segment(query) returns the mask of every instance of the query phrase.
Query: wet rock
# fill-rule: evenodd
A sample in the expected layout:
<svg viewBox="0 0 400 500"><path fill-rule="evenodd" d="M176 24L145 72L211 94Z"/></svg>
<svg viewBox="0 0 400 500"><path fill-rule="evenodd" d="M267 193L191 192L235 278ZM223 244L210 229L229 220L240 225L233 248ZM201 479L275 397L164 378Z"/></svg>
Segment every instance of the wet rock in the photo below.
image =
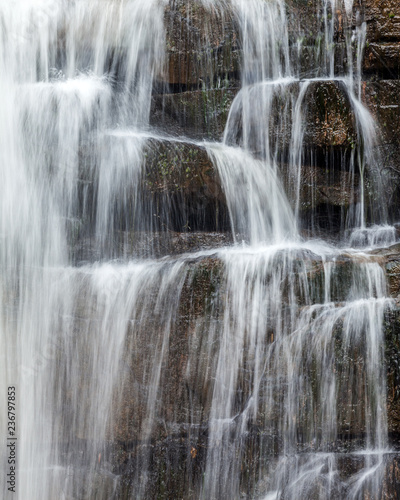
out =
<svg viewBox="0 0 400 500"><path fill-rule="evenodd" d="M181 293L180 302L170 335L167 362L163 365L164 381L159 408L160 413L155 426L159 433L166 436L171 432L183 432L187 426L197 424L199 431L203 425L207 425L212 395L210 391L212 386L208 376L215 361L214 357L218 343L218 338L213 338L212 329L218 325L218 308L226 293L223 262L216 257L198 258L191 264ZM140 403L142 399L139 381L142 373L146 373L141 363L146 359L153 359L149 352L149 358L143 354L148 350L145 346L146 339L137 337L135 341L136 347L135 351L130 351L135 358L135 362L125 361L131 366L125 393L123 407L118 416L116 427L116 438L122 442L129 442L135 440L143 408ZM325 291L324 278L325 267L319 259L314 260L312 255L300 254L298 260L293 259L293 266L288 278L298 294L299 305L306 300L305 304L322 303ZM332 300L342 304L345 300L353 283L353 273L357 264L349 257L343 256L335 259L335 266L330 275ZM151 327L156 337L160 329L154 319L146 319L149 324L141 327L143 333ZM306 279L310 293L304 296L304 285ZM346 432L356 432L353 425ZM141 354L140 361L137 357L138 349ZM362 373L362 363L360 358L360 373ZM169 427L173 421L176 429ZM298 280L297 288L292 280ZM282 283L283 290L286 284Z"/></svg>
<svg viewBox="0 0 400 500"><path fill-rule="evenodd" d="M186 231L229 231L229 218L227 210L225 197L217 174L204 148L195 144L179 142L157 141L154 146L148 151L146 163L146 173L143 180L143 186L145 190L145 196L151 199L151 214L154 225L160 228L179 232Z"/></svg>
<svg viewBox="0 0 400 500"><path fill-rule="evenodd" d="M318 39L324 30L323 5L319 0L286 0L286 5L288 20L290 41L293 43L297 42L300 36L302 44L306 46L315 47L318 43ZM327 13L328 21L331 21L333 16L335 32L335 42L344 42L344 23L346 20L346 13L338 6L333 13L329 8L329 4Z"/></svg>
<svg viewBox="0 0 400 500"><path fill-rule="evenodd" d="M394 244L387 248L379 249L372 251L371 254L377 256L381 261L385 271L387 279L389 289L390 297L397 298L400 293L400 244Z"/></svg>
<svg viewBox="0 0 400 500"><path fill-rule="evenodd" d="M191 252L193 253L203 251L212 250L231 245L233 241L231 232L222 233L212 232L177 232L165 230L157 232L133 231L117 231L114 236L113 246L110 250L111 256L122 260L140 258L159 258L167 256L174 256ZM97 247L95 239L87 238L81 238L72 250L75 260L78 265L82 265L92 262L101 261L104 257Z"/></svg>
<svg viewBox="0 0 400 500"><path fill-rule="evenodd" d="M383 0L362 0L362 5L363 17L367 24L367 40L363 63L364 69L369 73L374 73L385 77L396 78L400 75L400 8L399 3L395 0L381 1Z"/></svg>
<svg viewBox="0 0 400 500"><path fill-rule="evenodd" d="M120 234L121 249L120 249L121 255L127 255L160 257L170 255L177 255L192 252L192 253L216 249L230 245L233 242L231 233L189 232L183 233L169 232L159 233L146 233Z"/></svg>
<svg viewBox="0 0 400 500"><path fill-rule="evenodd" d="M399 80L379 80L377 81L367 81L363 83L362 90L362 99L372 114L378 125L379 129L377 140L378 145L377 149L380 160L381 177L385 180L385 191L392 221L397 221L400 217L400 211L399 207L400 195L400 97L400 84Z"/></svg>
<svg viewBox="0 0 400 500"><path fill-rule="evenodd" d="M128 333L124 359L121 365L120 392L115 395L113 428L109 435L114 452L114 472L122 476L119 495L131 493L133 485L137 486L143 478L141 470L150 470L147 478L144 499L180 494L182 498L197 498L208 449L208 433L213 387L211 375L215 369L220 340L218 336L221 326L221 307L226 299L224 263L216 255L202 258L194 255L185 268L185 277L178 308L172 314L166 353L161 365L162 383L156 399L156 416L152 424L146 422L148 407L147 395L150 387L151 362L165 335L162 317L155 305L153 314L140 318L140 329L136 318L132 318L132 330ZM364 467L363 457L349 456L349 452L362 445L365 437L365 409L358 386L348 387L349 373L362 385L365 371L365 359L361 347L353 352L343 347L340 321L333 332L335 345L337 390L341 395L338 409L338 439L329 445L332 452L339 453L339 474L342 482ZM248 432L239 444L242 454L241 482L243 494L255 485L262 492L262 474L271 464L282 447L282 438L279 434L279 409L285 389L284 385L276 391L276 408L266 408L261 401L259 415L249 425ZM400 373L399 344L400 334L399 309L393 309L385 315L386 359L388 370L388 405L389 427L392 436L400 435ZM292 266L289 281L298 281L298 305L323 302L325 265L319 256L307 251L299 251L291 255ZM378 262L385 266L388 273L395 273L399 251L398 244L380 254L352 256L347 254L335 257L335 268L331 270L332 301L344 302L353 283L354 266L361 262ZM316 451L318 443L309 441L307 421L298 421L299 454ZM247 387L245 366L239 375L238 408L245 407ZM385 476L384 488L391 494L395 483L397 464L388 461L388 472ZM316 377L316 368L305 348L305 377ZM185 248L196 235L176 235ZM310 492L317 497L323 484L310 485ZM304 296L304 280L306 278L311 295ZM315 395L307 394L302 402L306 406ZM146 425L151 425L148 439L143 438ZM239 423L232 420L232 433ZM84 308L82 314L90 315L90 311ZM314 381L316 392L318 380ZM267 378L261 383L268 384ZM154 299L158 292L154 289Z"/></svg>
<svg viewBox="0 0 400 500"><path fill-rule="evenodd" d="M291 62L293 66L301 76L312 77L325 76L327 68L326 45L324 40L325 34L325 17L323 7L324 3L317 0L286 0L286 5L289 41L291 48ZM333 13L328 4L326 21L330 24L333 17L334 25L334 34L333 41L335 45L334 66L336 74L342 74L347 68L347 57L345 40L346 30L351 21L347 19L346 12L338 6Z"/></svg>
<svg viewBox="0 0 400 500"><path fill-rule="evenodd" d="M307 126L305 136L305 142L317 146L338 146L351 147L351 145L356 143L356 133L354 113L349 102L345 86L339 82L317 82L311 84L307 91L308 99L307 97L308 107L306 117Z"/></svg>
<svg viewBox="0 0 400 500"><path fill-rule="evenodd" d="M177 310L173 313L174 318L169 335L168 350L162 363L163 377L162 386L158 394L157 413L149 438L152 440L166 438L172 434L192 434L194 442L200 438L202 425L206 425L212 396L210 380L207 380L207 365L214 361L208 357L209 338L207 334L208 316L214 306L213 302L222 284L222 263L213 257L194 259L186 269L186 275ZM146 396L148 388L143 374L151 373L155 347L150 344L147 332L152 331L152 343L157 344L157 339L162 339L165 334L159 313L155 312L154 317L145 319L141 324L139 330L128 335L125 363L128 367L119 411L115 416L114 439L125 444L133 443L136 450L139 435L143 436L146 427L147 403ZM139 461L141 451L137 449ZM200 368L204 363L204 371Z"/></svg>
<svg viewBox="0 0 400 500"><path fill-rule="evenodd" d="M380 126L380 131L382 135L381 141L385 144L394 144L399 145L400 125L400 81L396 80L382 80L378 81L370 81L364 82L362 87L363 97L369 109ZM400 54L400 46L397 53Z"/></svg>
<svg viewBox="0 0 400 500"><path fill-rule="evenodd" d="M105 470L97 470L84 467L80 469L69 470L65 479L63 491L65 500L91 500L95 498L99 500L111 500L117 498L116 496L118 484L118 477L110 472Z"/></svg>
<svg viewBox="0 0 400 500"><path fill-rule="evenodd" d="M223 135L229 111L233 100L238 90L237 88L232 88L228 85L226 88L207 90L192 91L174 94L167 94L154 96L152 105L151 124L175 131L177 135L185 135L190 137L220 140Z"/></svg>
<svg viewBox="0 0 400 500"><path fill-rule="evenodd" d="M364 63L364 70L370 73L373 72L384 77L388 77L396 78L400 73L400 43L368 43L365 50Z"/></svg>
<svg viewBox="0 0 400 500"><path fill-rule="evenodd" d="M87 205L81 208L89 215L84 220L70 220L70 250L72 259L78 263L98 261L106 258L125 257L154 257L188 251L195 248L200 249L200 241L204 248L209 248L214 243L219 247L218 238L210 236L208 244L205 237L200 237L200 232L230 234L231 230L229 215L225 197L219 177L204 147L199 143L173 138L151 135L140 153L142 165L136 178L129 179L124 198L113 201L116 205L114 220L110 221L113 233L106 246L101 244L94 232L96 218L95 205L98 187L98 180L88 175L82 188L82 197ZM186 246L181 238L175 237L179 233L194 233L199 233ZM128 169L132 160L134 169L138 169L135 158L131 160L129 156L119 161L126 161ZM231 242L230 236L223 236L224 241ZM87 169L89 174L94 171ZM129 142L129 137L123 141Z"/></svg>
<svg viewBox="0 0 400 500"><path fill-rule="evenodd" d="M385 328L385 353L387 368L387 401L388 423L388 430L392 437L400 434L400 311L397 299L396 306L386 313L384 322Z"/></svg>
<svg viewBox="0 0 400 500"><path fill-rule="evenodd" d="M361 0L361 8L363 9L364 19L367 24L367 37L370 42L389 42L397 39L400 43L400 6L397 0ZM358 7L357 2L354 8Z"/></svg>
<svg viewBox="0 0 400 500"><path fill-rule="evenodd" d="M255 154L262 155L266 140L265 134L269 134L270 151L276 151L279 157L285 157L287 150L292 147L293 135L293 118L296 107L301 106L302 125L304 124L302 143L305 148L313 149L333 147L340 151L350 150L357 145L357 136L354 112L350 104L346 87L342 81L310 81L301 82L289 82L285 84L277 84L273 86L258 84L243 90L238 94L233 105L235 109L230 114L228 144L241 144L243 140L243 131L242 127L245 102L259 103L272 102L267 106L259 110L268 116L263 117L259 112L245 117L248 123L247 138L250 147ZM307 85L302 102L298 102L301 85ZM269 129L264 130L266 122Z"/></svg>
<svg viewBox="0 0 400 500"><path fill-rule="evenodd" d="M305 226L310 227L314 225L314 229L329 231L330 228L337 231L340 230L340 221L345 220L348 209L358 201L359 175L341 170L331 169L328 164L325 169L321 163L317 166L302 166L301 171L300 202L300 207L301 217ZM319 220L329 206L333 213L336 217L333 226L326 220ZM328 157L330 153L325 153Z"/></svg>
<svg viewBox="0 0 400 500"><path fill-rule="evenodd" d="M165 12L165 21L167 36L167 51L168 67L167 74L163 77L168 84L178 89L211 88L218 79L223 80L238 73L239 67L238 37L232 14L226 6L220 8L217 4L207 9L198 2L191 0L171 0Z"/></svg>

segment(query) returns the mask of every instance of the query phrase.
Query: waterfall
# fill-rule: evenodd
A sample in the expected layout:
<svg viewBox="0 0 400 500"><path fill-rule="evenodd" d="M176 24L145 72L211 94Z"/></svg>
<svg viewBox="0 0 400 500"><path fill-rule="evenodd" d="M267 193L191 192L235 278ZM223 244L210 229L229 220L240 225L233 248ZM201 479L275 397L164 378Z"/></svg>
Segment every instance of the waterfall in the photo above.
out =
<svg viewBox="0 0 400 500"><path fill-rule="evenodd" d="M376 145L380 130L362 100L362 55L366 38L365 22L352 29L352 1L320 0L315 15L322 29L313 42L312 56L304 61L302 34L289 25L288 5L282 0L28 0L0 0L0 297L0 365L2 498L49 500L185 498L282 500L379 498L391 449L388 431L384 317L393 309L381 251L397 241L384 194L386 186ZM183 126L164 121L169 98L174 114L182 103L207 108L211 95L225 95L235 93L226 110L223 134L198 138ZM325 228L312 202L322 161L325 171L337 169L350 185L340 216L331 218L327 202ZM322 142L332 134L321 108L338 102L348 110L348 135L335 137L340 152ZM338 66L335 11L341 10L347 67ZM217 77L218 59L223 51L240 53L239 69L230 61L224 77ZM179 78L186 72L186 83L173 81L173 64L177 59ZM10 462L10 443L15 443L15 470ZM182 28L168 34L168 18ZM154 109L161 94L163 114L157 115ZM183 39L190 56L182 55L178 46ZM15 471L15 493L6 472ZM216 43L216 54L199 43ZM193 19L203 26L205 35L191 25ZM235 36L225 34L226 25L234 26ZM350 460L349 472L343 473L343 460ZM317 133L324 146L314 142Z"/></svg>

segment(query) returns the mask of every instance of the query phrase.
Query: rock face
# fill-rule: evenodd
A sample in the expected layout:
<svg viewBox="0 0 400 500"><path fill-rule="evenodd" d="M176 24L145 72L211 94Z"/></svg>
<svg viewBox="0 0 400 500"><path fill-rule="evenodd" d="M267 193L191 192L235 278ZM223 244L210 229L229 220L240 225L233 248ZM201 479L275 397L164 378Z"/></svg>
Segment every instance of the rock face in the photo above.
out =
<svg viewBox="0 0 400 500"><path fill-rule="evenodd" d="M119 227L115 234L113 255L155 257L214 249L230 244L232 240L227 204L220 179L201 141L217 141L222 138L231 111L240 98L240 63L243 56L239 32L233 13L223 2L210 9L195 0L171 0L165 12L167 68L159 75L153 93L150 125L162 132L147 143L139 200L150 227ZM227 291L224 263L219 255L193 256L182 271L184 277L177 308L173 312L160 368L163 378L162 390L156 393L157 417L152 423L146 422L146 384L150 384L148 360L154 360L166 331L157 312L146 318L137 337L128 328L126 356L123 368L123 386L114 405L122 409L114 418L108 459L113 463L113 471L122 478L118 488L118 498L127 498L142 480L142 468L149 471L144 498L198 498L208 450L213 389L210 377L218 362L216 355L220 339L207 336L218 331ZM304 124L303 146L300 152L301 183L298 189L298 208L303 230L315 236L332 236L344 231L346 221L360 201L361 167L358 123L350 89L343 79L319 79L318 65L325 64L327 47L319 47L324 13L318 0L288 0L290 52L300 78L287 89L290 98L283 107L278 94L271 108L265 140L274 143L279 174L288 192L293 192L290 153L294 115L303 83L308 85L301 106ZM380 156L378 168L386 181L389 212L394 220L400 217L400 8L398 0L360 0L353 3L352 29L360 28L366 22L366 39L360 86L363 101L378 123L380 132L374 149ZM394 306L385 311L385 348L388 422L391 444L400 446L400 249L394 246L387 253L365 257L385 270ZM283 439L278 429L276 409L257 413L247 432L240 464L242 495L261 496L267 488L258 477L276 461ZM326 263L312 255L299 255L282 287L288 290L293 286L299 308L324 302ZM344 453L365 438L364 401L356 402L351 400L338 408L338 435L333 448ZM337 308L345 301L352 285L352 270L355 264L351 256L344 254L334 261L332 299ZM347 14L342 8L333 13L333 41L338 47L333 67L348 70L351 62L345 48ZM400 477L400 457L385 457L386 471L381 498L396 498L396 485ZM340 324L334 331L337 357L338 389L346 402L346 372ZM362 470L365 458L343 453L339 468L343 478ZM243 412L250 383L242 372L237 407ZM364 378L365 362L359 352L353 352L353 377ZM298 424L299 448L303 446L307 423ZM306 376L317 386L315 367L310 362ZM153 310L157 311L157 287L150 293ZM302 68L314 66L316 72L303 79ZM321 485L308 498L320 498L324 489ZM238 120L237 140L241 141L243 123ZM303 272L309 287L306 294L301 278ZM374 198L368 190L368 173L365 199ZM148 331L152 331L156 339L149 343ZM146 434L147 424L150 432L142 442L138 437ZM271 330L268 336L272 344L275 332Z"/></svg>
<svg viewBox="0 0 400 500"><path fill-rule="evenodd" d="M213 394L212 384L209 377L216 367L219 338L212 335L221 327L220 318L228 292L223 260L216 255L194 259L188 263L178 308L174 312L168 335L168 346L161 363L162 379L157 398L157 417L152 424L152 433L147 439L143 439L148 412L143 374L147 373L146 364L155 361L157 346L156 338L162 339L165 331L157 312L141 324L140 333L128 334L122 393L116 400L123 410L116 415L112 431L113 443L108 452L107 459L113 462L113 472L119 476L117 498L128 498L141 480L141 469L149 467L151 474L146 479L145 498L198 498L200 480L205 471ZM343 343L340 321L334 331L335 366L341 403L338 407L338 435L331 447L339 453L339 470L343 481L365 465L361 458L352 453L365 438L365 427L363 399L349 394L348 385L349 370L353 376L362 380L365 369L365 360L358 348L350 353ZM243 448L241 482L243 495L247 488L263 491L262 474L277 458L282 446L278 407L284 392L276 394L276 409L265 408L260 400L259 413L248 429L245 440L239 444ZM400 356L399 351L400 305L396 305L385 314L385 357L387 365L388 407L388 424L391 444L397 447L400 434L400 422L398 406L400 391ZM311 253L302 252L294 261L291 280L298 280L296 288L298 296L312 304L322 302L324 293L324 266L321 260ZM346 298L352 285L353 268L358 265L349 255L336 256L331 281L335 286L331 291L338 308ZM389 278L391 294L396 298L400 290L398 283L398 247L393 247L381 255L359 256L360 261L376 262L385 269ZM388 471L382 487L387 489L387 494L391 499L397 483L390 474L398 468L398 455L389 455L384 459ZM308 451L307 431L308 421L297 422L298 449ZM242 394L238 394L238 407L242 409L249 388L246 384L246 373L239 375ZM316 377L316 366L309 362L307 350L303 354L308 376ZM312 297L303 295L301 275L305 270ZM148 330L152 330L152 343L148 344ZM270 342L274 341L274 331L270 331ZM306 397L302 402L306 406L311 403ZM319 380L315 378L313 388L317 388ZM238 424L232 421L232 433Z"/></svg>
<svg viewBox="0 0 400 500"><path fill-rule="evenodd" d="M8 3L0 1L0 238L0 295L0 370L2 381L20 385L18 435L19 499L113 500L240 500L380 500L399 497L400 469L400 243L400 181L400 0L64 0ZM380 217L377 207L387 207L388 217ZM0 462L7 461L3 446Z"/></svg>
<svg viewBox="0 0 400 500"><path fill-rule="evenodd" d="M182 135L183 133L187 136L199 139L213 140L222 138L231 105L238 91L235 83L223 83L221 88L188 91L180 93L159 95L153 97L151 123L157 127L161 123L165 126L171 127L174 132L178 135Z"/></svg>
<svg viewBox="0 0 400 500"><path fill-rule="evenodd" d="M363 69L365 77L363 84L363 99L379 125L381 136L380 140L381 144L380 149L382 160L382 172L389 178L387 191L390 201L390 210L394 221L399 217L398 205L399 201L399 177L398 173L400 158L399 130L400 116L399 98L400 72L400 5L395 1L363 0L360 5L366 25L366 44L363 62Z"/></svg>
<svg viewBox="0 0 400 500"><path fill-rule="evenodd" d="M399 78L400 62L399 50L400 48L400 5L394 0L383 1L381 0L363 0L362 5L364 13L364 18L367 25L367 44L364 59L364 68L366 72L371 74L375 72L379 75L386 75L390 78Z"/></svg>
<svg viewBox="0 0 400 500"><path fill-rule="evenodd" d="M182 0L170 3L166 13L168 71L160 77L163 82L163 93L154 93L152 108L152 124L167 129L177 135L186 135L196 139L221 140L234 99L239 99L240 80L239 69L242 56L240 35L234 10L229 3L217 2L211 10L200 3ZM319 76L319 68L326 67L330 49L325 43L322 36L327 22L333 22L332 42L335 46L334 72L338 74L348 71L351 64L345 42L351 35L351 27L361 33L366 27L362 66L362 98L379 125L380 133L376 151L380 157L378 174L386 184L392 221L399 217L399 183L398 166L400 159L398 136L400 110L398 101L399 33L399 7L396 1L361 0L354 2L352 21L342 8L333 13L325 12L319 1L288 0L286 4L289 31L290 57L294 71L303 74L302 68L308 68L307 76ZM357 124L345 82L324 80L310 83L303 105L305 127L303 159L303 170L309 189L303 189L299 203L304 229L319 231L326 220L325 229L332 234L342 229L360 199L358 153ZM280 106L278 95L270 120L270 140L279 150L283 182L287 177L287 152L292 132L292 116L298 90L294 83L285 109ZM354 172L348 175L340 172L348 162L353 154L355 159ZM366 179L366 196L373 200L374 195ZM352 57L355 72L358 57L354 46ZM310 74L310 67L316 67L315 75ZM311 218L310 209L317 215Z"/></svg>
<svg viewBox="0 0 400 500"><path fill-rule="evenodd" d="M148 149L146 160L146 168L143 180L142 197L151 199L152 216L160 230L185 231L227 231L229 227L229 221L226 206L226 202L218 176L204 148L200 145L181 142L160 141Z"/></svg>
<svg viewBox="0 0 400 500"><path fill-rule="evenodd" d="M168 68L166 78L167 83L175 88L187 90L203 88L208 89L213 87L217 80L227 80L238 74L240 57L238 43L237 30L230 10L216 6L211 9L207 9L199 2L189 2L185 0L176 0L171 2L166 10L165 17L167 36L167 47Z"/></svg>
<svg viewBox="0 0 400 500"><path fill-rule="evenodd" d="M318 82L311 84L308 90L309 100L310 101L307 109L306 122L308 125L306 131L306 144L317 146L321 148L333 146L346 149L356 142L356 125L353 111L348 99L346 87L339 82Z"/></svg>

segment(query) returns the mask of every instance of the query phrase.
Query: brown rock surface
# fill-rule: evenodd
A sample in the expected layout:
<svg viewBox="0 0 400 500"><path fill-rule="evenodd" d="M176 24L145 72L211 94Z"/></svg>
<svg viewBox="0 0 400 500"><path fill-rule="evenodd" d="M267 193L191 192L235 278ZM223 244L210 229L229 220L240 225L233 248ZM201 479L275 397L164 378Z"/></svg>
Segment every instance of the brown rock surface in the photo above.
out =
<svg viewBox="0 0 400 500"><path fill-rule="evenodd" d="M167 53L168 67L167 74L162 76L168 84L177 86L185 89L190 88L203 88L212 86L216 78L224 79L238 71L239 65L239 54L237 48L237 33L231 13L226 7L222 9L217 6L206 9L199 3L191 0L172 0L166 10L165 17L167 36Z"/></svg>
<svg viewBox="0 0 400 500"><path fill-rule="evenodd" d="M356 133L355 128L354 113L350 105L344 85L338 82L320 82L312 83L307 91L308 99L308 106L306 118L307 125L305 139L307 144L317 146L341 146L347 148L356 142Z"/></svg>
<svg viewBox="0 0 400 500"><path fill-rule="evenodd" d="M225 230L229 228L225 197L223 193L218 175L204 148L195 143L166 141L155 141L153 148L149 149L146 164L146 172L143 183L146 192L145 196L152 200L151 204L153 208L152 214L160 223L160 228L177 231L190 231L201 230L216 231Z"/></svg>
<svg viewBox="0 0 400 500"><path fill-rule="evenodd" d="M380 80L378 81L367 81L363 83L363 99L372 113L375 119L380 125L380 130L382 134L382 139L384 143L400 143L400 80ZM399 48L399 56L400 54L400 46Z"/></svg>
<svg viewBox="0 0 400 500"><path fill-rule="evenodd" d="M231 104L238 91L238 87L231 87L228 82L226 87L218 89L190 91L172 94L157 95L153 97L152 107L151 122L154 126L162 126L179 134L192 137L210 139L220 139L223 135Z"/></svg>
<svg viewBox="0 0 400 500"><path fill-rule="evenodd" d="M355 8L359 8L359 3L364 13L364 18L367 24L367 37L370 42L379 42L386 43L394 41L400 42L400 3L396 0L360 0L360 2L355 2Z"/></svg>

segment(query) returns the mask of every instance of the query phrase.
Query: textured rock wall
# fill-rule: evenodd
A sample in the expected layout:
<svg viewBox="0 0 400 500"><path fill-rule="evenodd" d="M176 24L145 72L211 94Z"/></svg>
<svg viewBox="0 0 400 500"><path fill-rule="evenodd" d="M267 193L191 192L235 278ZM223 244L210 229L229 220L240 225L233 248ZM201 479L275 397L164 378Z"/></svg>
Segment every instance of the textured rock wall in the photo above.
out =
<svg viewBox="0 0 400 500"><path fill-rule="evenodd" d="M116 415L114 433L116 441L109 452L115 471L123 476L121 496L129 492L140 474L141 463L148 460L154 473L149 482L148 498L197 498L207 451L208 422L212 393L207 374L214 357L207 347L207 333L210 329L210 311L218 322L218 302L224 299L223 264L215 256L190 264L176 317L171 332L166 361L163 366L164 386L159 404L160 415L149 443L139 443L138 437L145 411L139 388L132 389L142 370L141 359L126 359L128 374L122 398L122 410ZM228 9L205 10L196 0L172 0L165 14L168 68L158 78L153 97L151 118L152 125L171 135L190 137L194 140L219 140L222 136L231 105L240 88L240 40L233 16ZM226 201L218 177L203 148L196 143L157 139L148 153L142 191L150 199L156 229L165 236L143 234L143 239L122 234L121 244L127 252L147 253L150 244L156 256L221 246L231 241ZM306 220L320 218L318 226L322 233L341 226L349 206L357 201L358 176L334 165L345 165L356 143L354 116L346 93L339 82L318 82L310 85L307 101L306 151L302 174L301 207ZM354 28L364 20L367 24L365 52L363 58L362 97L380 126L379 150L382 154L380 168L389 175L390 187L387 193L393 220L400 216L400 5L397 0L357 0L350 26ZM301 52L297 62L300 68L318 64L320 56L314 49L321 29L321 18L317 0L287 0L292 52L301 38ZM389 427L392 443L400 443L400 305L387 313L385 320ZM264 431L255 425L250 431L245 446L242 483L244 490L257 484L257 475L265 467L256 458L261 445L272 451L265 460L271 460L279 448L279 436ZM400 292L400 262L398 246L374 258L386 269L391 294L397 303ZM345 47L345 12L339 9L335 14L335 42L339 48L335 64L339 68L347 68L348 62ZM352 261L344 255L338 265L337 289L333 290L335 301L345 300ZM349 408L342 410L343 417L339 430L345 452L350 438L362 440L364 429L346 421ZM310 260L308 278L312 282L316 301L321 300L323 277L322 262ZM389 463L385 485L387 498L393 498L399 475L398 458ZM280 167L284 178L287 167L289 127L276 138L282 152ZM362 460L348 456L341 467L344 476L362 469ZM149 321L148 328L157 332L156 326ZM355 368L362 372L362 362ZM145 345L146 337L138 340ZM327 213L333 221L327 223Z"/></svg>
<svg viewBox="0 0 400 500"><path fill-rule="evenodd" d="M221 140L231 105L240 88L240 61L242 57L240 35L228 2L221 8L205 9L197 1L179 0L170 4L166 12L168 70L160 78L159 93L154 93L152 109L152 124L176 135L184 135L199 140ZM343 7L334 12L335 74L345 74L349 69L349 56L345 42L366 22L366 38L362 64L362 99L375 118L379 126L378 152L380 156L378 175L385 181L390 214L394 222L400 216L399 203L400 182L399 101L400 8L396 1L359 0L354 3L352 19L348 18ZM311 84L304 103L306 123L303 176L307 181L308 189L304 189L300 203L304 228L319 232L336 232L343 227L351 205L358 202L359 187L357 157L355 153L355 175L348 175L344 172L354 149L358 144L354 118L345 86L339 82L322 82ZM291 57L294 70L309 77L317 76L324 63L323 18L321 3L316 0L287 0L287 9ZM270 140L278 145L283 180L287 179L287 153L291 131L291 108L288 104L284 110L286 118L282 129L282 111L277 101L273 111L278 116L270 120ZM353 42L352 55L355 72L357 65L357 44ZM374 196L366 179L368 205L370 196L372 208ZM295 83L288 91L295 97L297 92Z"/></svg>
<svg viewBox="0 0 400 500"><path fill-rule="evenodd" d="M146 404L139 382L143 376L143 365L151 358L154 341L163 331L157 327L157 318L147 318L141 329L143 334L135 337L135 349L132 349L132 338L128 335L128 348L124 368L127 373L122 398L122 410L115 415L114 440L108 459L112 461L114 472L122 476L121 490L131 494L140 477L140 470L150 464L151 475L147 484L146 498L198 498L201 479L205 469L211 403L213 395L212 384L209 377L215 368L218 339L213 337L213 332L220 327L220 308L225 300L226 288L223 263L215 255L189 262L178 310L170 331L168 352L162 365L162 388L157 401L157 417L150 440L139 441L146 414ZM340 323L335 333L336 370L338 383L337 389L342 395L338 409L338 435L333 447L339 454L339 470L343 480L363 467L364 459L351 453L365 438L364 408L362 399L349 395L347 373L350 365L353 375L362 380L366 359L356 350L342 349ZM246 438L241 444L243 450L241 483L243 494L255 494L264 471L276 458L281 450L282 438L278 430L278 414L271 407L266 415L261 404L258 417L249 428ZM397 447L400 443L400 419L399 412L400 390L400 308L386 311L385 322L388 404L388 423L391 445ZM297 279L297 273L304 261L310 288L314 295L308 299L316 303L322 301L324 273L321 260L313 260L313 255L299 254L298 267L295 260L292 279ZM392 297L397 298L400 292L400 260L397 247L364 258L378 263L386 270ZM331 282L337 284L332 290L332 298L339 303L344 301L352 284L352 270L354 263L347 254L335 259L336 268ZM387 457L387 473L383 486L388 498L395 498L397 480L391 476L398 468L398 456ZM307 421L300 421L297 428L300 449L304 433L304 447L308 446L307 439ZM242 394L238 394L237 405L241 406L246 395L246 373L239 375ZM153 342L149 345L146 331L152 330ZM310 364L308 376L313 377L313 366ZM277 406L281 395L276 394ZM301 298L301 285L297 291Z"/></svg>

